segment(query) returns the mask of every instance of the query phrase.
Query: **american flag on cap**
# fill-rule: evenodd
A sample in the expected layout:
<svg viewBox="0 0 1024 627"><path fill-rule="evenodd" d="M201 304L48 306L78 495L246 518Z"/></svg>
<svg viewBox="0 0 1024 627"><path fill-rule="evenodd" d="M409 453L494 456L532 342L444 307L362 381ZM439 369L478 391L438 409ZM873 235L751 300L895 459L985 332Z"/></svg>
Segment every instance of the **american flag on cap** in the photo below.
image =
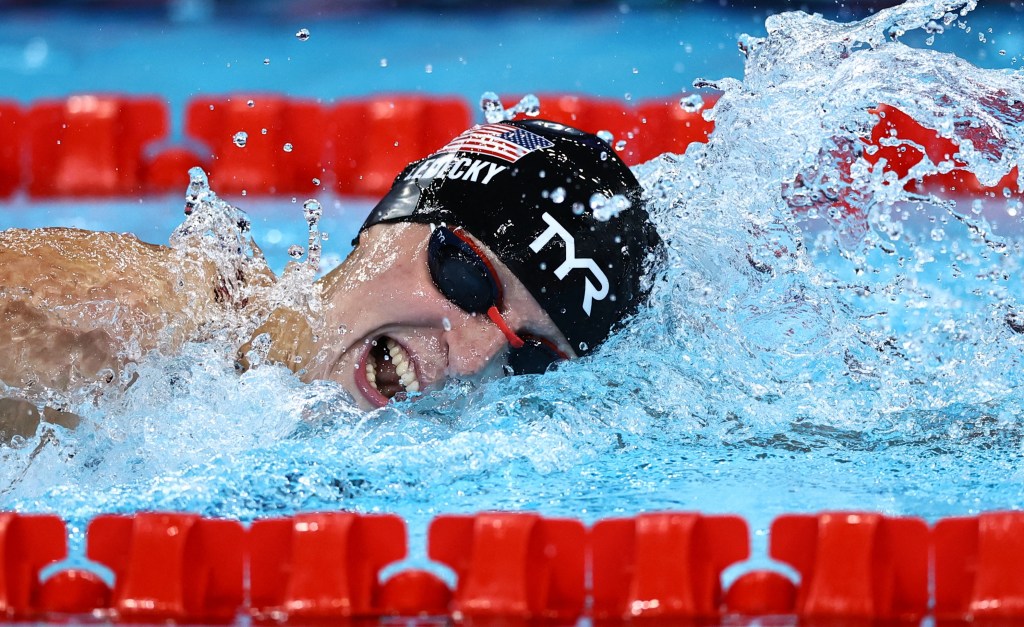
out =
<svg viewBox="0 0 1024 627"><path fill-rule="evenodd" d="M524 129L504 124L487 124L469 129L458 136L437 152L439 153L466 152L492 156L508 162L515 162L524 156L536 150L553 146L552 142L542 136Z"/></svg>

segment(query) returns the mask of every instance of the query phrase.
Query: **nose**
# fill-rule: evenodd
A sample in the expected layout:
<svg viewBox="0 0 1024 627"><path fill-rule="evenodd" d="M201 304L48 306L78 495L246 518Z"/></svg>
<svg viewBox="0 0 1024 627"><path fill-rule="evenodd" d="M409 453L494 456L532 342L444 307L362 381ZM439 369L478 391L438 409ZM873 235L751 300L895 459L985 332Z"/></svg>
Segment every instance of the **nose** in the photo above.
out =
<svg viewBox="0 0 1024 627"><path fill-rule="evenodd" d="M485 315L480 314L474 315L460 313L457 319L450 318L451 329L445 332L448 348L449 374L456 376L468 376L476 374L486 369L498 355L508 347L509 341L501 329Z"/></svg>

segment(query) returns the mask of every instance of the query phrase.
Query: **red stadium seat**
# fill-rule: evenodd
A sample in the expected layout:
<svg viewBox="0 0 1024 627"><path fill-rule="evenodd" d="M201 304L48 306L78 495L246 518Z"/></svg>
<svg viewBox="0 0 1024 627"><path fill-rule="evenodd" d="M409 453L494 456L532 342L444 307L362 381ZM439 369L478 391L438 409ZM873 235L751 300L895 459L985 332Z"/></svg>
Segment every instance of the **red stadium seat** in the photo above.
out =
<svg viewBox="0 0 1024 627"><path fill-rule="evenodd" d="M22 182L21 170L22 158L22 136L24 123L20 109L16 103L0 101L0 198L8 197L16 191Z"/></svg>
<svg viewBox="0 0 1024 627"><path fill-rule="evenodd" d="M429 557L451 567L459 578L451 610L459 615L476 618L575 620L584 610L584 549L586 530L580 521L564 519L546 519L531 513L484 513L474 516L446 515L435 518L431 523L428 534Z"/></svg>
<svg viewBox="0 0 1024 627"><path fill-rule="evenodd" d="M306 619L371 616L382 614L378 576L381 568L406 556L406 535L404 522L395 515L358 515L351 512L299 514L291 518L257 520L253 523L249 532L251 607L257 617L284 615Z"/></svg>
<svg viewBox="0 0 1024 627"><path fill-rule="evenodd" d="M1020 574L1024 560L1024 512L992 512L973 517L949 518L938 521L932 531L932 544L934 555L935 607L936 619L943 620L973 621L983 619L1019 619L1024 616L1024 577Z"/></svg>
<svg viewBox="0 0 1024 627"><path fill-rule="evenodd" d="M434 96L395 95L340 102L330 110L332 142L329 147L337 192L342 195L379 196L387 192L395 178L407 164L435 152L473 124L468 104L462 98Z"/></svg>
<svg viewBox="0 0 1024 627"><path fill-rule="evenodd" d="M109 567L115 574L112 608L123 619L141 621L187 620L192 621L233 619L243 604L243 572L244 530L239 522L227 520L204 519L192 514L140 513L133 516L101 515L91 520L87 533L87 557Z"/></svg>
<svg viewBox="0 0 1024 627"><path fill-rule="evenodd" d="M818 515L783 515L773 522L770 533L770 556L791 565L799 572L801 579L797 592L795 611L799 616L891 620L918 620L926 613L928 606L928 528L924 520L910 518L891 518L872 513L835 512Z"/></svg>
<svg viewBox="0 0 1024 627"><path fill-rule="evenodd" d="M40 587L39 579L42 568L67 556L67 547L65 525L59 517L50 515L23 515L4 511L0 516L0 615L21 617L31 615L39 610L37 604Z"/></svg>
<svg viewBox="0 0 1024 627"><path fill-rule="evenodd" d="M314 180L325 177L324 152L328 139L323 109L317 101L291 99L281 96L265 94L194 98L187 104L185 129L188 136L206 144L210 153L201 157L208 158L211 186L220 193L284 194L311 193L320 187ZM245 133L244 145L235 139L238 133Z"/></svg>
<svg viewBox="0 0 1024 627"><path fill-rule="evenodd" d="M627 620L635 617L672 619L714 617L721 613L721 572L730 565L749 556L749 535L745 520L735 516L704 516L693 513L655 513L638 515L634 518L602 520L596 523L590 533L593 592L593 618Z"/></svg>
<svg viewBox="0 0 1024 627"><path fill-rule="evenodd" d="M104 95L75 95L63 100L42 101L34 104L28 112L29 126L28 136L31 158L28 188L30 195L37 197L70 196L105 196L143 193L144 160L143 155L145 144L164 137L168 131L168 114L166 104L157 98Z"/></svg>
<svg viewBox="0 0 1024 627"><path fill-rule="evenodd" d="M714 123L704 119L703 114L714 106L721 94L715 93L701 93L704 105L697 111L687 111L680 104L679 100L660 98L644 100L638 104L637 111L643 123L638 150L636 156L638 162L645 162L664 153L682 154L691 143L706 143L710 134L714 128Z"/></svg>

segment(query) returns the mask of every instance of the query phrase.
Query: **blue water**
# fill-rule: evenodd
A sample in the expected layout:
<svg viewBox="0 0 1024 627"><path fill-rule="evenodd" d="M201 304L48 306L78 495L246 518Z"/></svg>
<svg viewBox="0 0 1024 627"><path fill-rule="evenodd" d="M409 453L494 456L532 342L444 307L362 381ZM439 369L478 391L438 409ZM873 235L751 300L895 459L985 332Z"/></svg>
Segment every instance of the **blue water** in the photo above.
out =
<svg viewBox="0 0 1024 627"><path fill-rule="evenodd" d="M539 377L510 378L483 385L461 382L414 402L362 414L333 383L302 384L283 368L259 367L239 377L232 367L232 346L197 343L178 356L154 356L137 365L138 382L74 407L86 420L82 427L0 449L0 507L54 511L78 523L98 512L173 509L244 519L316 509L399 512L409 522L416 559L422 560L425 524L435 514L490 509L529 510L586 520L667 508L743 514L750 523L761 555L768 522L779 513L845 508L937 518L1024 505L1021 466L1024 338L1010 323L1024 302L1020 277L1023 207L1018 196L944 201L900 193L902 186L859 171L852 184L862 190L866 225L813 213L798 219L791 208L796 174L837 174L829 150L871 130L870 106L886 101L935 126L950 129L953 119L991 126L1002 140L998 151L961 149L975 171L992 178L1024 159L1022 125L977 104L993 94L1018 109L1024 101L1020 8L1012 5L953 16L932 45L927 44L932 1L915 1L854 24L797 14L741 16L700 7L655 21L649 12L596 11L577 18L547 13L535 19L538 40L519 41L509 19L474 34L491 16L463 16L421 33L417 16L395 15L378 22L354 20L350 73L342 81L314 43L345 22L260 25L165 24L138 31L159 47L161 33L193 32L197 56L160 66L141 51L127 62L116 36L103 57L118 67L89 88L160 90L173 99L201 91L261 87L326 97L406 87L464 93L571 90L636 97L688 90L697 76L713 79L724 94L712 113L718 128L707 146L660 158L636 168L671 255L653 277L653 304L596 353ZM147 240L164 242L180 216L181 197L96 205L8 203L6 224L75 221L102 228L137 229ZM283 268L282 249L306 239L300 204L285 200L233 200L252 214L256 243L279 249L271 264ZM343 256L367 201L325 198L326 255ZM26 99L87 86L57 63L62 85L34 84L17 95ZM544 48L555 26L573 33L593 54L572 53L561 38ZM48 43L67 66L101 62L59 49L100 44ZM401 46L369 35L397 22L411 43ZM735 41L745 31L749 59L736 52ZM302 25L313 33L309 42L292 41ZM805 191L813 203L829 191L824 186ZM688 54L685 45L696 32L705 38ZM5 21L0 42L14 39ZM494 73L498 58L511 69Z"/></svg>

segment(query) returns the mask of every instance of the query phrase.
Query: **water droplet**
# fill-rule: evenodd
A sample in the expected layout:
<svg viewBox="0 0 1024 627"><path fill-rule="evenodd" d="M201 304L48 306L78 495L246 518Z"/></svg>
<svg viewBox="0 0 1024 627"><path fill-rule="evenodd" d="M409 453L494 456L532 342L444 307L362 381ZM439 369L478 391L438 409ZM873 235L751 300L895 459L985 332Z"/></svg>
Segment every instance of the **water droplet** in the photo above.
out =
<svg viewBox="0 0 1024 627"><path fill-rule="evenodd" d="M283 150L288 153L292 152L294 146L290 143L285 143L283 146Z"/></svg>
<svg viewBox="0 0 1024 627"><path fill-rule="evenodd" d="M249 108L253 108L255 105L255 101L251 99L247 101L247 105Z"/></svg>
<svg viewBox="0 0 1024 627"><path fill-rule="evenodd" d="M320 236L323 241L328 241L329 239L329 233L327 232L321 232Z"/></svg>
<svg viewBox="0 0 1024 627"><path fill-rule="evenodd" d="M263 63L266 67L267 66L270 64L270 59L268 58L264 58Z"/></svg>
<svg viewBox="0 0 1024 627"><path fill-rule="evenodd" d="M699 93L694 93L682 97L679 102L679 107L688 113L695 113L701 110L705 104L702 97Z"/></svg>
<svg viewBox="0 0 1024 627"><path fill-rule="evenodd" d="M388 62L387 58L381 58L379 62L380 68L384 68L388 67Z"/></svg>
<svg viewBox="0 0 1024 627"><path fill-rule="evenodd" d="M442 326L445 331L451 331L452 327L451 321L446 317L445 316L442 320Z"/></svg>
<svg viewBox="0 0 1024 627"><path fill-rule="evenodd" d="M945 236L945 233L943 229L939 227L933 228L930 233L931 240L938 242L943 240Z"/></svg>
<svg viewBox="0 0 1024 627"><path fill-rule="evenodd" d="M615 143L615 148L617 151L621 151L626 148L627 142L624 140L620 140Z"/></svg>
<svg viewBox="0 0 1024 627"><path fill-rule="evenodd" d="M508 119L503 106L497 94L491 90L482 94L480 100L480 108L483 113L485 118L488 123L496 123Z"/></svg>
<svg viewBox="0 0 1024 627"><path fill-rule="evenodd" d="M579 345L579 349L582 353L583 352L587 351L589 347L587 343L585 342L580 342Z"/></svg>
<svg viewBox="0 0 1024 627"><path fill-rule="evenodd" d="M558 187L550 193L550 197L553 202L557 204L562 203L565 199L566 195L566 191L563 187Z"/></svg>
<svg viewBox="0 0 1024 627"><path fill-rule="evenodd" d="M243 131L239 131L234 134L232 140L235 145L240 148L244 148L247 144L248 134Z"/></svg>
<svg viewBox="0 0 1024 627"><path fill-rule="evenodd" d="M261 130L261 134L264 135L268 134L267 133L267 129L266 128L262 128Z"/></svg>
<svg viewBox="0 0 1024 627"><path fill-rule="evenodd" d="M573 204L572 209L573 213L578 216L583 214L585 210L585 206L581 202L577 202Z"/></svg>
<svg viewBox="0 0 1024 627"><path fill-rule="evenodd" d="M540 113L540 102L536 95L528 94L522 98L517 107L522 112L529 117L537 117Z"/></svg>
<svg viewBox="0 0 1024 627"><path fill-rule="evenodd" d="M304 254L304 250L302 246L294 244L289 247L287 252L289 256L295 259L300 258Z"/></svg>
<svg viewBox="0 0 1024 627"><path fill-rule="evenodd" d="M321 182L319 178L314 178L313 177L312 182L315 186L319 186Z"/></svg>
<svg viewBox="0 0 1024 627"><path fill-rule="evenodd" d="M305 219L310 226L317 224L322 214L322 205L315 199L308 199L303 204Z"/></svg>
<svg viewBox="0 0 1024 627"><path fill-rule="evenodd" d="M431 74L433 72L433 68L432 64L427 64L425 67L425 71L427 74Z"/></svg>
<svg viewBox="0 0 1024 627"><path fill-rule="evenodd" d="M307 41L310 36L309 30L305 28L301 28L296 34L295 37L301 41Z"/></svg>
<svg viewBox="0 0 1024 627"><path fill-rule="evenodd" d="M610 131L604 130L599 130L596 134L599 138L610 145L614 141L614 137Z"/></svg>

